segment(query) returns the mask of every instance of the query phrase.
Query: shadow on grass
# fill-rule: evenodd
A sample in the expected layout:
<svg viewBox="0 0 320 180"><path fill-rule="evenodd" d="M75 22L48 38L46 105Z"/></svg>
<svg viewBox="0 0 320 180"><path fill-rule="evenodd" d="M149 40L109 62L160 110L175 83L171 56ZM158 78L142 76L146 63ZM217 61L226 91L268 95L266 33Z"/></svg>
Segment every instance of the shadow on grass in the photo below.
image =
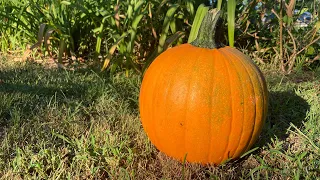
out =
<svg viewBox="0 0 320 180"><path fill-rule="evenodd" d="M50 97L54 96L58 94L65 97L66 98L77 98L77 99L81 98L86 91L86 87L82 85L76 84L68 84L69 87L57 87L42 85L30 85L19 83L2 83L0 87L0 92L7 93L19 93L35 95L46 97Z"/></svg>
<svg viewBox="0 0 320 180"><path fill-rule="evenodd" d="M256 145L265 145L266 143L270 143L272 139L276 137L280 140L285 140L288 136L287 130L290 126L290 122L294 125L299 128L303 125L303 121L305 120L307 112L310 108L309 104L302 98L292 91L277 91L273 92L271 91L269 95L269 102L268 113L265 125L262 131L261 136Z"/></svg>
<svg viewBox="0 0 320 180"><path fill-rule="evenodd" d="M100 82L88 73L86 74L82 72L53 69L47 69L40 65L28 63L19 67L5 67L0 70L0 122L2 125L6 125L11 122L13 112L17 112L25 119L30 119L28 118L35 115L40 111L48 107L49 104L55 103L60 105L64 104L69 108L77 107L81 102L81 105L86 106L92 103L96 98L100 96L103 91L99 90L99 86L95 86ZM89 93L93 91L95 93Z"/></svg>
<svg viewBox="0 0 320 180"><path fill-rule="evenodd" d="M81 98L86 90L86 86L88 83L86 79L83 79L83 81L78 81L74 82L71 78L76 77L78 73L70 74L70 72L64 70L50 69L45 69L39 65L27 65L29 66L19 68L4 70L0 71L0 92L9 93L14 93L35 94L39 95L50 96L54 95L59 92L67 96L71 96L77 98Z"/></svg>
<svg viewBox="0 0 320 180"><path fill-rule="evenodd" d="M90 71L90 69L83 70L83 69L73 71L53 69L46 69L40 65L28 64L20 67L1 68L0 71L0 124L8 121L13 108L17 109L22 116L27 117L36 114L35 110L45 108L53 101L59 105L64 104L68 107L78 106L80 104L85 107L90 106L104 94L108 94L108 97L118 100L123 100L129 103L129 107L130 111L137 111L137 98L135 95L137 91L137 82L129 82L125 77L121 75L117 78L111 77L104 73L97 73Z"/></svg>

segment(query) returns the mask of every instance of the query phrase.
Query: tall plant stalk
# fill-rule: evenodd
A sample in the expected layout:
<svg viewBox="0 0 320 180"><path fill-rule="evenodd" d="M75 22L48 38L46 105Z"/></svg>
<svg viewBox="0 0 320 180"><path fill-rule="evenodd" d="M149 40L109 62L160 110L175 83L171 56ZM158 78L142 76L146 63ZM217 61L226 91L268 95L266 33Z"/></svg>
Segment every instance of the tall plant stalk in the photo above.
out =
<svg viewBox="0 0 320 180"><path fill-rule="evenodd" d="M279 52L279 59L281 63L281 69L284 73L285 71L285 69L283 59L283 2L284 1L280 0L280 4L279 21L279 32L280 30L279 39L279 49L280 47Z"/></svg>
<svg viewBox="0 0 320 180"><path fill-rule="evenodd" d="M220 10L221 10L222 2L224 0L218 0L217 5L217 9Z"/></svg>
<svg viewBox="0 0 320 180"><path fill-rule="evenodd" d="M229 45L230 47L234 47L234 40L235 24L235 16L236 4L236 0L228 0L227 4L227 8L228 18L227 17L228 25L228 35Z"/></svg>

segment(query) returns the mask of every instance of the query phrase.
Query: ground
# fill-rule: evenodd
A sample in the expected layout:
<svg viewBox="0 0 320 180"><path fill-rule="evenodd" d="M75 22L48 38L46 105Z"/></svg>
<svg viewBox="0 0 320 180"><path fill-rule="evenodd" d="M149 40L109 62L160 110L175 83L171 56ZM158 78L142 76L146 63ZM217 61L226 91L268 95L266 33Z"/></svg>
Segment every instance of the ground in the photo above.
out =
<svg viewBox="0 0 320 180"><path fill-rule="evenodd" d="M46 67L32 62L12 63L10 59L2 58L0 62L0 173L1 179L64 179L68 178L77 179L142 179L316 179L320 176L320 72L316 71L283 75L272 67L260 66L266 77L270 94L268 117L261 136L253 149L238 160L229 162L217 167L177 162L161 153L151 144L143 130L139 119L138 104L139 87L141 82L141 77L132 73L127 77L122 73L111 75L87 69L64 70Z"/></svg>

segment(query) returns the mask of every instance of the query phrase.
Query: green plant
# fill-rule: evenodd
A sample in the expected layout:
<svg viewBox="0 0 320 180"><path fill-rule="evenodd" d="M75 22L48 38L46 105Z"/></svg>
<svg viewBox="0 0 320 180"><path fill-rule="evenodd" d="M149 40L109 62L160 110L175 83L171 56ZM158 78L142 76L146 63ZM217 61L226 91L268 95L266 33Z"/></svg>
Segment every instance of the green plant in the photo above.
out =
<svg viewBox="0 0 320 180"><path fill-rule="evenodd" d="M189 21L193 18L195 13L194 10L194 1L191 0L174 2L166 1L139 1L134 1L122 2L117 5L119 9L115 17L124 17L125 13L129 17L126 19L119 19L113 29L117 29L117 33L113 36L114 44L109 50L109 54L106 59L101 70L105 70L111 61L110 69L113 73L118 66L128 70L132 68L141 73L145 71L145 70L153 60L156 57L174 43L178 44L183 42L183 37L185 37L185 33L190 28ZM150 26L142 26L147 23Z"/></svg>
<svg viewBox="0 0 320 180"><path fill-rule="evenodd" d="M317 56L319 45L320 36L318 26L319 22L318 16L313 16L313 18L309 25L301 28L297 20L300 15L305 11L308 10L316 14L316 10L318 5L310 1L298 1L292 0L288 1L278 1L274 2L268 1L260 1L250 0L245 3L238 3L237 8L238 19L236 23L236 34L237 32L236 46L242 46L248 54L259 63L271 63L279 67L280 70L284 73L291 73L299 60L303 65L303 67L308 67L317 60ZM302 61L297 59L297 56L304 57ZM253 46L249 44L255 44Z"/></svg>
<svg viewBox="0 0 320 180"><path fill-rule="evenodd" d="M38 47L43 44L45 48L40 50L45 50L51 56L57 55L58 62L62 64L62 57L80 56L86 47L85 51L90 51L91 42L93 38L90 32L93 28L97 26L91 17L83 13L86 4L91 2L89 1L64 1L52 0L48 1L36 0L38 1L30 0L27 1L14 1L4 2L5 6L2 6L0 12L0 17L7 19L8 20L2 22L3 31L10 31L14 32L19 31L23 31L27 35L28 41L32 43L29 51L25 52L25 57L33 49Z"/></svg>
<svg viewBox="0 0 320 180"><path fill-rule="evenodd" d="M37 32L37 25L38 19L33 19L29 24L29 17L34 17L34 14L29 12L29 4L25 1L20 1L14 0L12 1L0 1L1 6L0 9L0 35L2 39L1 44L1 48L2 52L13 51L18 50L25 50L26 44L25 46L26 40L23 38L27 38L33 41L36 37L32 36ZM28 17L25 17L24 14L28 14ZM15 44L19 41L20 45Z"/></svg>
<svg viewBox="0 0 320 180"><path fill-rule="evenodd" d="M38 41L34 46L34 47L44 43L47 52L52 56L52 51L57 50L58 57L58 61L61 65L63 56L67 58L74 57L80 57L84 58L85 56L90 57L90 53L95 54L92 56L97 61L101 51L103 25L108 23L107 18L111 18L112 11L111 6L114 1L109 1L103 5L109 9L99 8L103 4L102 1L81 0L79 1L54 1L49 4L35 7L35 9L38 9L45 17L42 24L40 24L40 28L38 34ZM102 14L106 17L101 18ZM49 49L50 45L54 48Z"/></svg>
<svg viewBox="0 0 320 180"><path fill-rule="evenodd" d="M187 0L189 1L170 1L166 0L160 1L133 0L121 1L114 0L106 2L102 0L96 1L91 0L69 1L49 0L51 1L35 0L26 0L21 2L17 1L1 2L6 5L2 7L0 17L9 18L7 22L2 22L4 28L6 32L11 32L17 29L26 32L28 36L28 42L34 42L29 50L25 54L25 58L33 49L37 48L54 59L58 59L60 66L65 58L74 60L78 58L93 59L98 66L103 59L102 71L109 67L110 72L114 72L118 69L134 69L141 74L157 55L172 45L179 44L185 41L186 33L188 33L191 27L190 23L194 17L195 10L201 1Z"/></svg>

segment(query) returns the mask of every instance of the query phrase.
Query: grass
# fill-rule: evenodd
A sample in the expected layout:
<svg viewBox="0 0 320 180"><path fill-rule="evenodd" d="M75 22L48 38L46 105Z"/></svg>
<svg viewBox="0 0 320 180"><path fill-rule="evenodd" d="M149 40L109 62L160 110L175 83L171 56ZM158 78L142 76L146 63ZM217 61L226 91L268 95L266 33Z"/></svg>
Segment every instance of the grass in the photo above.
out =
<svg viewBox="0 0 320 180"><path fill-rule="evenodd" d="M127 79L125 74L120 73L111 77L88 70L59 70L32 63L11 63L3 57L0 62L0 179L174 179L238 179L317 179L320 175L320 73L315 71L284 76L267 67L262 67L267 79L270 93L270 104L268 118L262 134L252 152L238 160L224 164L218 167L179 163L158 152L148 139L143 130L139 119L138 106L138 97L141 78L133 74Z"/></svg>

